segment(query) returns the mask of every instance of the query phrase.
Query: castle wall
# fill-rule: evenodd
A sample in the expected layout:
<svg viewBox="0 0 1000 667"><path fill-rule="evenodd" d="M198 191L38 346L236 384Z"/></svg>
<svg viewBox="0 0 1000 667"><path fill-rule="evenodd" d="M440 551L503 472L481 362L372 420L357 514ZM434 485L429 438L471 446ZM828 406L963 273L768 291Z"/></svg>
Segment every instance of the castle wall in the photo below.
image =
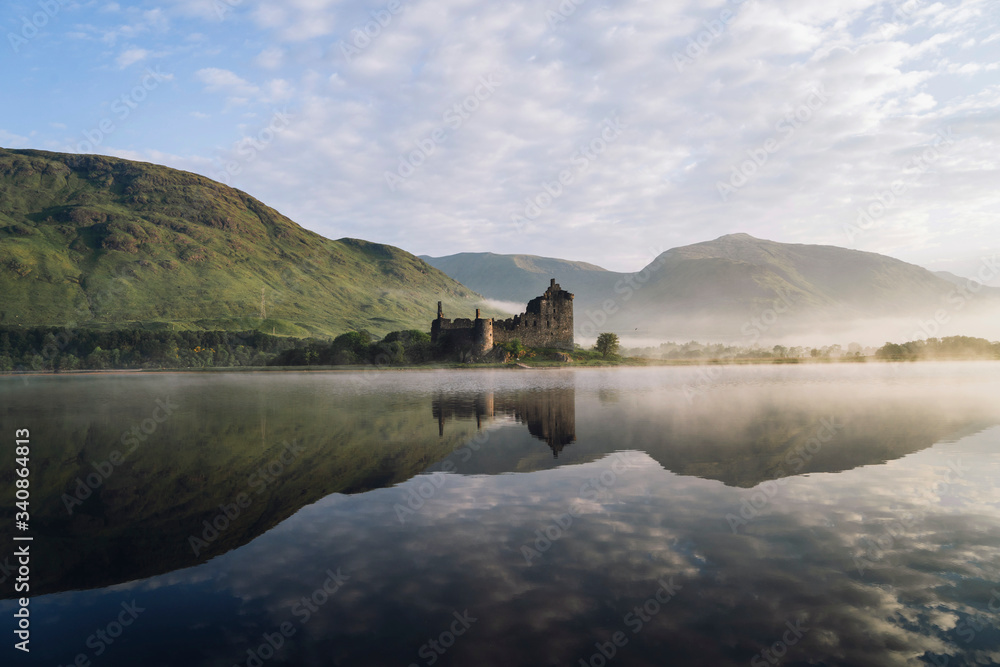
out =
<svg viewBox="0 0 1000 667"><path fill-rule="evenodd" d="M525 313L506 320L495 320L493 328L493 343L505 343L517 339L524 345L530 347L547 347L572 350L574 341L573 332L573 295L560 289L553 281L545 294L532 300L528 305Z"/></svg>
<svg viewBox="0 0 1000 667"><path fill-rule="evenodd" d="M465 318L460 318L453 320L440 318L432 322L431 336L433 342L446 339L450 348L461 349L474 347L474 324L472 320Z"/></svg>

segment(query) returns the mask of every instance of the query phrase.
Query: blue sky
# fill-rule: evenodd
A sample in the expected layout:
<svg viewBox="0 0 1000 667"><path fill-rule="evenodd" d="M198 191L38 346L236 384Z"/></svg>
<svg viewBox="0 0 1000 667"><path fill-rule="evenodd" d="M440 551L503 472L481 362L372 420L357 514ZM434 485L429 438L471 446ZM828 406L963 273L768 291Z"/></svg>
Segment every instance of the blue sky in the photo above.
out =
<svg viewBox="0 0 1000 667"><path fill-rule="evenodd" d="M332 238L351 236L397 245L413 253L439 255L465 251L536 254L588 261L615 270L637 270L662 250L740 231L783 242L829 244L877 252L971 277L1000 251L1000 6L993 0L880 2L869 0L621 1L321 0L163 0L156 2L16 0L1 9L0 81L8 97L0 112L0 146L117 155L199 172L244 190L308 228Z"/></svg>

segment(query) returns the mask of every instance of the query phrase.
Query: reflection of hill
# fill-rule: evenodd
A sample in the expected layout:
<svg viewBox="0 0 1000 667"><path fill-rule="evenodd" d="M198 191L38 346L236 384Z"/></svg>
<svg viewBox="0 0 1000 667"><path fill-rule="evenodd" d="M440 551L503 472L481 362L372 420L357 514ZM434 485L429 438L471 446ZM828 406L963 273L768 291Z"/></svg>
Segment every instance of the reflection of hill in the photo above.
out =
<svg viewBox="0 0 1000 667"><path fill-rule="evenodd" d="M934 445L966 427L969 423L941 414L906 414L887 420L885 415L870 412L849 414L834 423L841 425L835 431L823 430L822 417L807 413L785 415L779 420L764 421L759 428L750 427L714 440L701 433L693 433L683 424L665 424L659 440L650 442L642 449L666 469L679 474L718 480L727 485L750 488L769 480L800 474L847 471L861 466L878 464L900 458ZM985 420L978 422L978 430L998 422ZM831 438L823 443L818 434Z"/></svg>
<svg viewBox="0 0 1000 667"><path fill-rule="evenodd" d="M573 432L579 434L573 447L563 452L558 462L565 465L589 462L619 450L643 450L670 472L717 480L729 486L753 487L764 481L799 474L842 471L897 459L945 440L957 433L980 430L1000 422L1000 410L981 396L930 392L897 387L890 393L874 387L785 386L773 385L769 387L723 387L689 401L679 394L630 394L631 400L604 401L589 394L579 398L579 418ZM491 474L549 469L555 463L538 458L530 444L513 434L497 435L468 461L457 463L458 472L465 474ZM537 392L523 392L517 397L519 414L544 413L550 400Z"/></svg>
<svg viewBox="0 0 1000 667"><path fill-rule="evenodd" d="M332 493L358 493L403 482L445 456L474 431L472 425L458 425L442 439L426 414L426 402L398 396L365 396L282 389L276 376L268 379L269 387L247 375L234 380L232 376L138 378L41 378L24 395L24 400L3 400L2 422L32 424L32 531L38 542L49 546L34 553L32 592L37 595L65 590L105 586L195 565L249 542L304 507ZM70 516L63 501L76 485L116 450L123 452L122 435L151 416L158 398L167 397L180 405ZM221 514L220 505L231 505L242 492L252 502L196 557L188 540ZM0 539L9 542L14 509L0 509ZM304 449L278 468L285 442L297 441Z"/></svg>

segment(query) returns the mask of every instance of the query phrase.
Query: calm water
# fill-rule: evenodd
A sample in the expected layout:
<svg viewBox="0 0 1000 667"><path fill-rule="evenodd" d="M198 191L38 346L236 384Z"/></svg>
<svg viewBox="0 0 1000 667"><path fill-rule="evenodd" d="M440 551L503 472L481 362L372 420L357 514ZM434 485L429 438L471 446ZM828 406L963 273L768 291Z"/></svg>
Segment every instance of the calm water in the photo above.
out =
<svg viewBox="0 0 1000 667"><path fill-rule="evenodd" d="M0 378L3 431L10 445L15 427L32 430L31 660L12 648L13 575L3 576L4 664L232 665L813 665L1000 664L1000 364L938 364L455 372L199 374ZM0 543L12 545L13 509L3 502ZM0 475L10 491L14 454L6 445Z"/></svg>

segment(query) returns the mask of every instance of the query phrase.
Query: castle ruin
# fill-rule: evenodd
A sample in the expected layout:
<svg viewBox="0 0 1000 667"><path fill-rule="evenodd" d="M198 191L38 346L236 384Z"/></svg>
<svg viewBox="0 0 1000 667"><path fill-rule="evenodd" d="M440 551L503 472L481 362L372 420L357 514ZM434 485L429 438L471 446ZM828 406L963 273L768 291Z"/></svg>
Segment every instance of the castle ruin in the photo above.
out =
<svg viewBox="0 0 1000 667"><path fill-rule="evenodd" d="M474 356L481 356L491 351L495 345L518 340L526 347L554 348L572 351L574 347L573 322L573 303L574 295L564 290L551 278L549 288L541 295L528 302L525 312L505 320L480 317L480 309L476 310L476 320L464 318L452 320L443 318L442 302L438 302L437 318L431 323L431 338L434 343L441 342L444 347L459 351L469 350Z"/></svg>

